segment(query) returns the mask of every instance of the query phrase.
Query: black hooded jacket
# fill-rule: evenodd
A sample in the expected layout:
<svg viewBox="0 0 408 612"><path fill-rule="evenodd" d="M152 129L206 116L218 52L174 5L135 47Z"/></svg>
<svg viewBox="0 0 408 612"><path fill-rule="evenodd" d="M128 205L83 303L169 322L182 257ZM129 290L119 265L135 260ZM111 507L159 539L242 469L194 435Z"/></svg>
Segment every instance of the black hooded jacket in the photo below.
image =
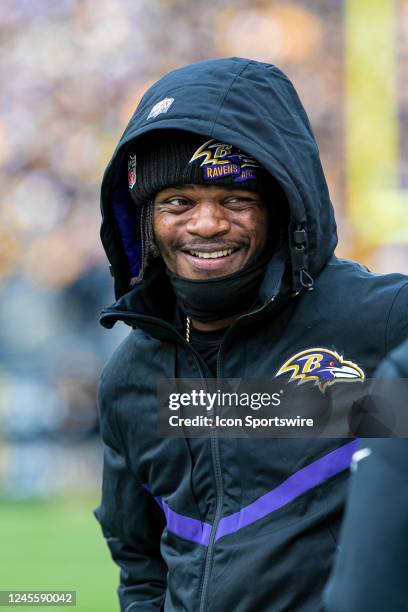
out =
<svg viewBox="0 0 408 612"><path fill-rule="evenodd" d="M348 467L356 443L345 440L219 438L163 439L156 435L156 388L158 380L172 377L205 378L208 373L200 357L173 327L174 295L159 265L150 267L143 282L131 288L129 279L138 276L141 264L140 216L128 193L127 158L129 143L150 130L182 129L231 143L254 157L280 182L291 212L284 249L271 258L258 296L262 306L235 321L220 344L217 377L272 378L289 358L304 350L324 347L354 361L369 378L384 355L407 335L408 280L403 275L374 275L358 264L337 259L333 254L337 240L333 210L309 121L290 80L274 66L238 58L205 61L178 69L158 81L144 96L123 135L104 176L102 188L102 239L115 279L116 303L102 312L101 324L109 328L119 319L133 328L102 371L99 399L102 435L106 445L102 502L96 513L115 561L121 566L120 599L122 611L257 612L316 612L321 609L321 592L331 567L342 510Z"/></svg>

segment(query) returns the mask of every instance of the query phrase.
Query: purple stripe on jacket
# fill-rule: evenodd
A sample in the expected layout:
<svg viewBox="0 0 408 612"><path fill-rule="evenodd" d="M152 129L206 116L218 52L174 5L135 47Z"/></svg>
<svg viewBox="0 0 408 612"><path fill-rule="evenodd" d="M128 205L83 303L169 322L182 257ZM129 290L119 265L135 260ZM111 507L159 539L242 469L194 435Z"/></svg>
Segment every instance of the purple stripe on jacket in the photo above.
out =
<svg viewBox="0 0 408 612"><path fill-rule="evenodd" d="M334 450L296 472L273 490L263 495L255 501L238 511L221 519L217 529L216 540L227 535L234 533L240 529L249 525L275 511L326 480L350 467L352 456L358 445L358 441L353 441Z"/></svg>
<svg viewBox="0 0 408 612"><path fill-rule="evenodd" d="M275 488L260 497L249 505L234 513L221 519L218 525L215 540L236 532L242 528L252 524L285 505L328 479L349 468L352 456L358 446L358 441L354 440L332 451L296 472ZM159 496L153 497L166 515L167 530L187 540L195 542L208 547L212 525L180 514L171 509L167 503ZM151 492L149 485L143 484L145 489Z"/></svg>

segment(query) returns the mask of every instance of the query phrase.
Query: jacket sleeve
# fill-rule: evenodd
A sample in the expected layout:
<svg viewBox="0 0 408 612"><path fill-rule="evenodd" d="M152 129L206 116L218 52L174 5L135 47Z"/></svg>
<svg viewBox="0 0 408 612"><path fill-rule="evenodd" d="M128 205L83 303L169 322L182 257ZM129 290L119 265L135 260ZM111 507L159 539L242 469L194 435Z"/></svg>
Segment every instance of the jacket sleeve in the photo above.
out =
<svg viewBox="0 0 408 612"><path fill-rule="evenodd" d="M110 409L105 410L100 391L99 400L101 431L105 446L101 505L95 510L95 515L101 526L113 559L120 568L120 584L118 590L121 612L153 612L161 609L165 597L167 567L160 553L160 538L165 524L163 513L150 494L141 485L129 468L123 448L120 434L110 413Z"/></svg>
<svg viewBox="0 0 408 612"><path fill-rule="evenodd" d="M387 354L399 345L408 337L408 282L404 282L400 287L395 296L390 309L387 322L386 335L386 340L385 353Z"/></svg>
<svg viewBox="0 0 408 612"><path fill-rule="evenodd" d="M340 548L329 582L325 589L324 598L327 612L403 611L408 609L407 563L408 513L408 490L406 484L408 465L408 439L374 439L364 441L364 446L368 446L368 454L358 462L356 472L352 475L346 511L341 533Z"/></svg>

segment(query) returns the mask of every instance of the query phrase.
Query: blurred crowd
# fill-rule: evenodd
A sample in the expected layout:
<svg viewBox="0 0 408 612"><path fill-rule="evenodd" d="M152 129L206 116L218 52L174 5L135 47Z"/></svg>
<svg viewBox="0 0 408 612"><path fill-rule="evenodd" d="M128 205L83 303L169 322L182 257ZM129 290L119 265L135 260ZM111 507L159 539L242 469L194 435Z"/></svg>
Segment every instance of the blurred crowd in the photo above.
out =
<svg viewBox="0 0 408 612"><path fill-rule="evenodd" d="M119 137L144 90L161 75L177 66L212 57L238 55L278 64L295 83L315 131L339 224L342 254L350 254L350 236L345 205L344 120L344 3L340 0L213 1L195 0L58 0L2 0L0 10L0 244L0 493L15 496L39 495L97 485L100 467L100 447L97 435L96 395L97 379L104 362L124 336L127 328L121 324L109 332L98 326L98 312L113 300L112 284L99 240L99 187L104 170ZM401 18L398 32L401 81L407 66L406 32ZM408 98L401 88L401 122L406 125L408 114ZM399 2L397 10L408 17L408 2ZM401 139L406 157L408 141Z"/></svg>

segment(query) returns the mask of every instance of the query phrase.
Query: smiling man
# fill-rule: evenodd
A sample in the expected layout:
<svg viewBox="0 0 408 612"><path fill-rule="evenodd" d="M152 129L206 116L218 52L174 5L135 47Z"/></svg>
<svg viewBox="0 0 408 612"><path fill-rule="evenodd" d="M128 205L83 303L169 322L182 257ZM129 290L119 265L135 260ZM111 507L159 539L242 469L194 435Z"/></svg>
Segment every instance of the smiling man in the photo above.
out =
<svg viewBox="0 0 408 612"><path fill-rule="evenodd" d="M243 313L255 300L269 257L265 254L268 232L268 210L258 195L242 189L212 188L204 186L187 185L179 188L172 188L161 191L154 200L153 225L157 246L169 272L170 280L182 311L186 314L186 328L191 329L191 317L194 321L194 329L208 330L222 328L233 321L239 313ZM210 280L235 274L233 278L215 283Z"/></svg>
<svg viewBox="0 0 408 612"><path fill-rule="evenodd" d="M130 171L129 185L134 203L148 212L143 217L146 235L151 233L144 257L158 256L164 261L177 302L179 314L186 316L186 326L190 331L192 318L196 330L215 330L224 327L255 303L267 264L283 230L284 195L277 182L251 157L232 145L185 132L171 130L164 132L152 132L139 141L138 148L143 154L131 152L129 156L129 168L136 164L137 179Z"/></svg>
<svg viewBox="0 0 408 612"><path fill-rule="evenodd" d="M214 186L211 190L206 186L187 185L165 189L158 193L154 200L154 232L159 249L168 269L181 276L197 280L227 275L240 270L255 260L263 252L268 234L268 210L258 194L235 188L230 189Z"/></svg>
<svg viewBox="0 0 408 612"><path fill-rule="evenodd" d="M321 593L332 564L343 506L348 469L355 444L342 439L222 438L213 431L210 438L157 437L157 384L161 379L201 378L205 388L208 378L281 378L290 385L300 381L322 397L327 387L370 378L382 356L408 334L408 282L404 275L373 275L356 263L337 259L334 254L337 238L333 210L311 128L291 82L274 66L232 57L186 66L165 76L146 93L131 120L106 171L102 187L102 240L112 268L117 302L102 312L101 322L106 328L121 320L132 328L101 374L99 402L105 451L102 501L96 513L114 560L121 569L119 595L121 611L262 612L317 612L322 610Z"/></svg>

